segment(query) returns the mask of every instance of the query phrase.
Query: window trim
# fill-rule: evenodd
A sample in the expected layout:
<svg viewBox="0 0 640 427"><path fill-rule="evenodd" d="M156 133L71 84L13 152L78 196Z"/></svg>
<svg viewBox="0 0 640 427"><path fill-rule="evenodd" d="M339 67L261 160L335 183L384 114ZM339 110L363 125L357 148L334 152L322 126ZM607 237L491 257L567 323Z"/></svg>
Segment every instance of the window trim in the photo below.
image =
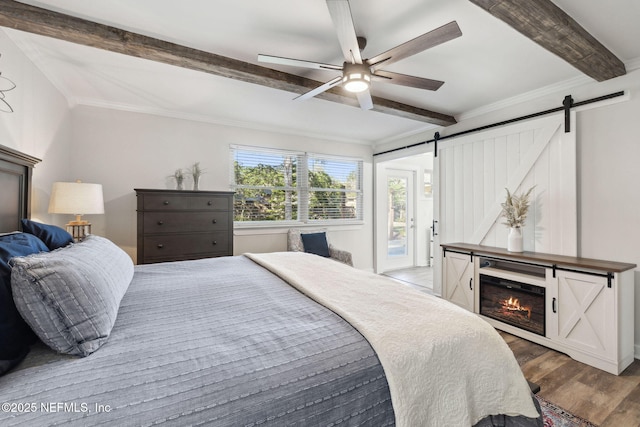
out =
<svg viewBox="0 0 640 427"><path fill-rule="evenodd" d="M298 203L297 211L298 219L292 220L237 221L233 220L234 228L260 228L323 227L364 225L364 160L358 157L344 156L275 148L261 147L230 144L230 189L235 192L239 188L250 188L254 186L239 186L235 184L235 150L240 150L269 153L279 155L285 155L289 154L298 156L296 188ZM357 194L356 218L339 219L309 220L309 213L308 202L310 198L309 179L309 162L311 158L316 158L346 162L355 162L357 170L357 189L325 189L317 188L312 191L321 191L326 190ZM235 205L232 213L235 218ZM276 189L281 187L272 187ZM260 186L254 187L265 188Z"/></svg>

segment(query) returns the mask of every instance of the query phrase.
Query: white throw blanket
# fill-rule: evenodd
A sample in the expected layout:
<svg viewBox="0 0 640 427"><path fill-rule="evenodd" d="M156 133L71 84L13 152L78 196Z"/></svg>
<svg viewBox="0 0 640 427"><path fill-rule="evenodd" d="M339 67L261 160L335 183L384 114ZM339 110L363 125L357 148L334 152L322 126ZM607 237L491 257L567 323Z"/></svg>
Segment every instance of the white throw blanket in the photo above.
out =
<svg viewBox="0 0 640 427"><path fill-rule="evenodd" d="M377 354L386 374L398 427L413 427L472 426L486 416L500 414L538 417L528 385L510 349L496 331L487 323L476 315L436 297L430 296L381 276L361 271L332 260L300 252L284 252L263 254L246 254L250 259L279 276L300 291L344 318L368 340Z"/></svg>

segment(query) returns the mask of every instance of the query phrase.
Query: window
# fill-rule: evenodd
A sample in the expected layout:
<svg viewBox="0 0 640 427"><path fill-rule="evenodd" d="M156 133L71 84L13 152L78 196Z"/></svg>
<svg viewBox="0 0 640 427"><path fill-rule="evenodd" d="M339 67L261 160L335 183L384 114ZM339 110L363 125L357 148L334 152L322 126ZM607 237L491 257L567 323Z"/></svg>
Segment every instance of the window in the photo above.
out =
<svg viewBox="0 0 640 427"><path fill-rule="evenodd" d="M232 166L231 189L235 191L234 206L234 221L247 224L272 222L289 223L318 223L337 224L362 220L362 160L349 158L292 151L239 146L231 146L231 158Z"/></svg>
<svg viewBox="0 0 640 427"><path fill-rule="evenodd" d="M429 170L425 169L424 172L424 196L427 197L431 197L432 195L432 170Z"/></svg>

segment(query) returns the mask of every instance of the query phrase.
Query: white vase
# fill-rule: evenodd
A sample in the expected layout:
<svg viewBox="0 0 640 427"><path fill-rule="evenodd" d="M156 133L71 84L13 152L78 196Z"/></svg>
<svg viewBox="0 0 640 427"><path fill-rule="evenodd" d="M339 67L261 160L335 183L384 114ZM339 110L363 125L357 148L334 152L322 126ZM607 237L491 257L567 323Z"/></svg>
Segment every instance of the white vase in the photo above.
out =
<svg viewBox="0 0 640 427"><path fill-rule="evenodd" d="M509 229L507 247L508 252L523 252L523 243L522 232L521 228L513 227Z"/></svg>

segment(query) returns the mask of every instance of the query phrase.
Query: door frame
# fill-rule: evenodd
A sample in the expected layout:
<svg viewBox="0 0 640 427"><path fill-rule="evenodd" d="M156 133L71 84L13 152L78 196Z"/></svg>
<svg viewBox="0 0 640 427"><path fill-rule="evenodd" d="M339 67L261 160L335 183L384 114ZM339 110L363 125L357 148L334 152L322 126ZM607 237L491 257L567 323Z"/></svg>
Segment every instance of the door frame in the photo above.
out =
<svg viewBox="0 0 640 427"><path fill-rule="evenodd" d="M373 227L374 239L374 272L380 274L384 272L385 264L384 259L386 256L386 223L387 217L386 212L382 213L378 207L382 204L386 205L386 173L384 172L389 166L391 161L427 154L434 154L433 145L423 145L401 150L401 152L394 152L382 154L374 157L373 164L374 184L374 207L373 211L374 221ZM436 211L437 205L437 156L433 158L432 186L432 192L434 200L434 219L437 219L438 215ZM437 245L434 239L432 258L432 266L435 272L438 267L437 264L442 261L436 256L437 250ZM416 265L418 239L414 237L414 264ZM414 183L414 206L418 206L415 202L417 198L418 182ZM440 281L434 274L434 288L437 287L439 295ZM416 229L414 226L414 235L415 237Z"/></svg>

